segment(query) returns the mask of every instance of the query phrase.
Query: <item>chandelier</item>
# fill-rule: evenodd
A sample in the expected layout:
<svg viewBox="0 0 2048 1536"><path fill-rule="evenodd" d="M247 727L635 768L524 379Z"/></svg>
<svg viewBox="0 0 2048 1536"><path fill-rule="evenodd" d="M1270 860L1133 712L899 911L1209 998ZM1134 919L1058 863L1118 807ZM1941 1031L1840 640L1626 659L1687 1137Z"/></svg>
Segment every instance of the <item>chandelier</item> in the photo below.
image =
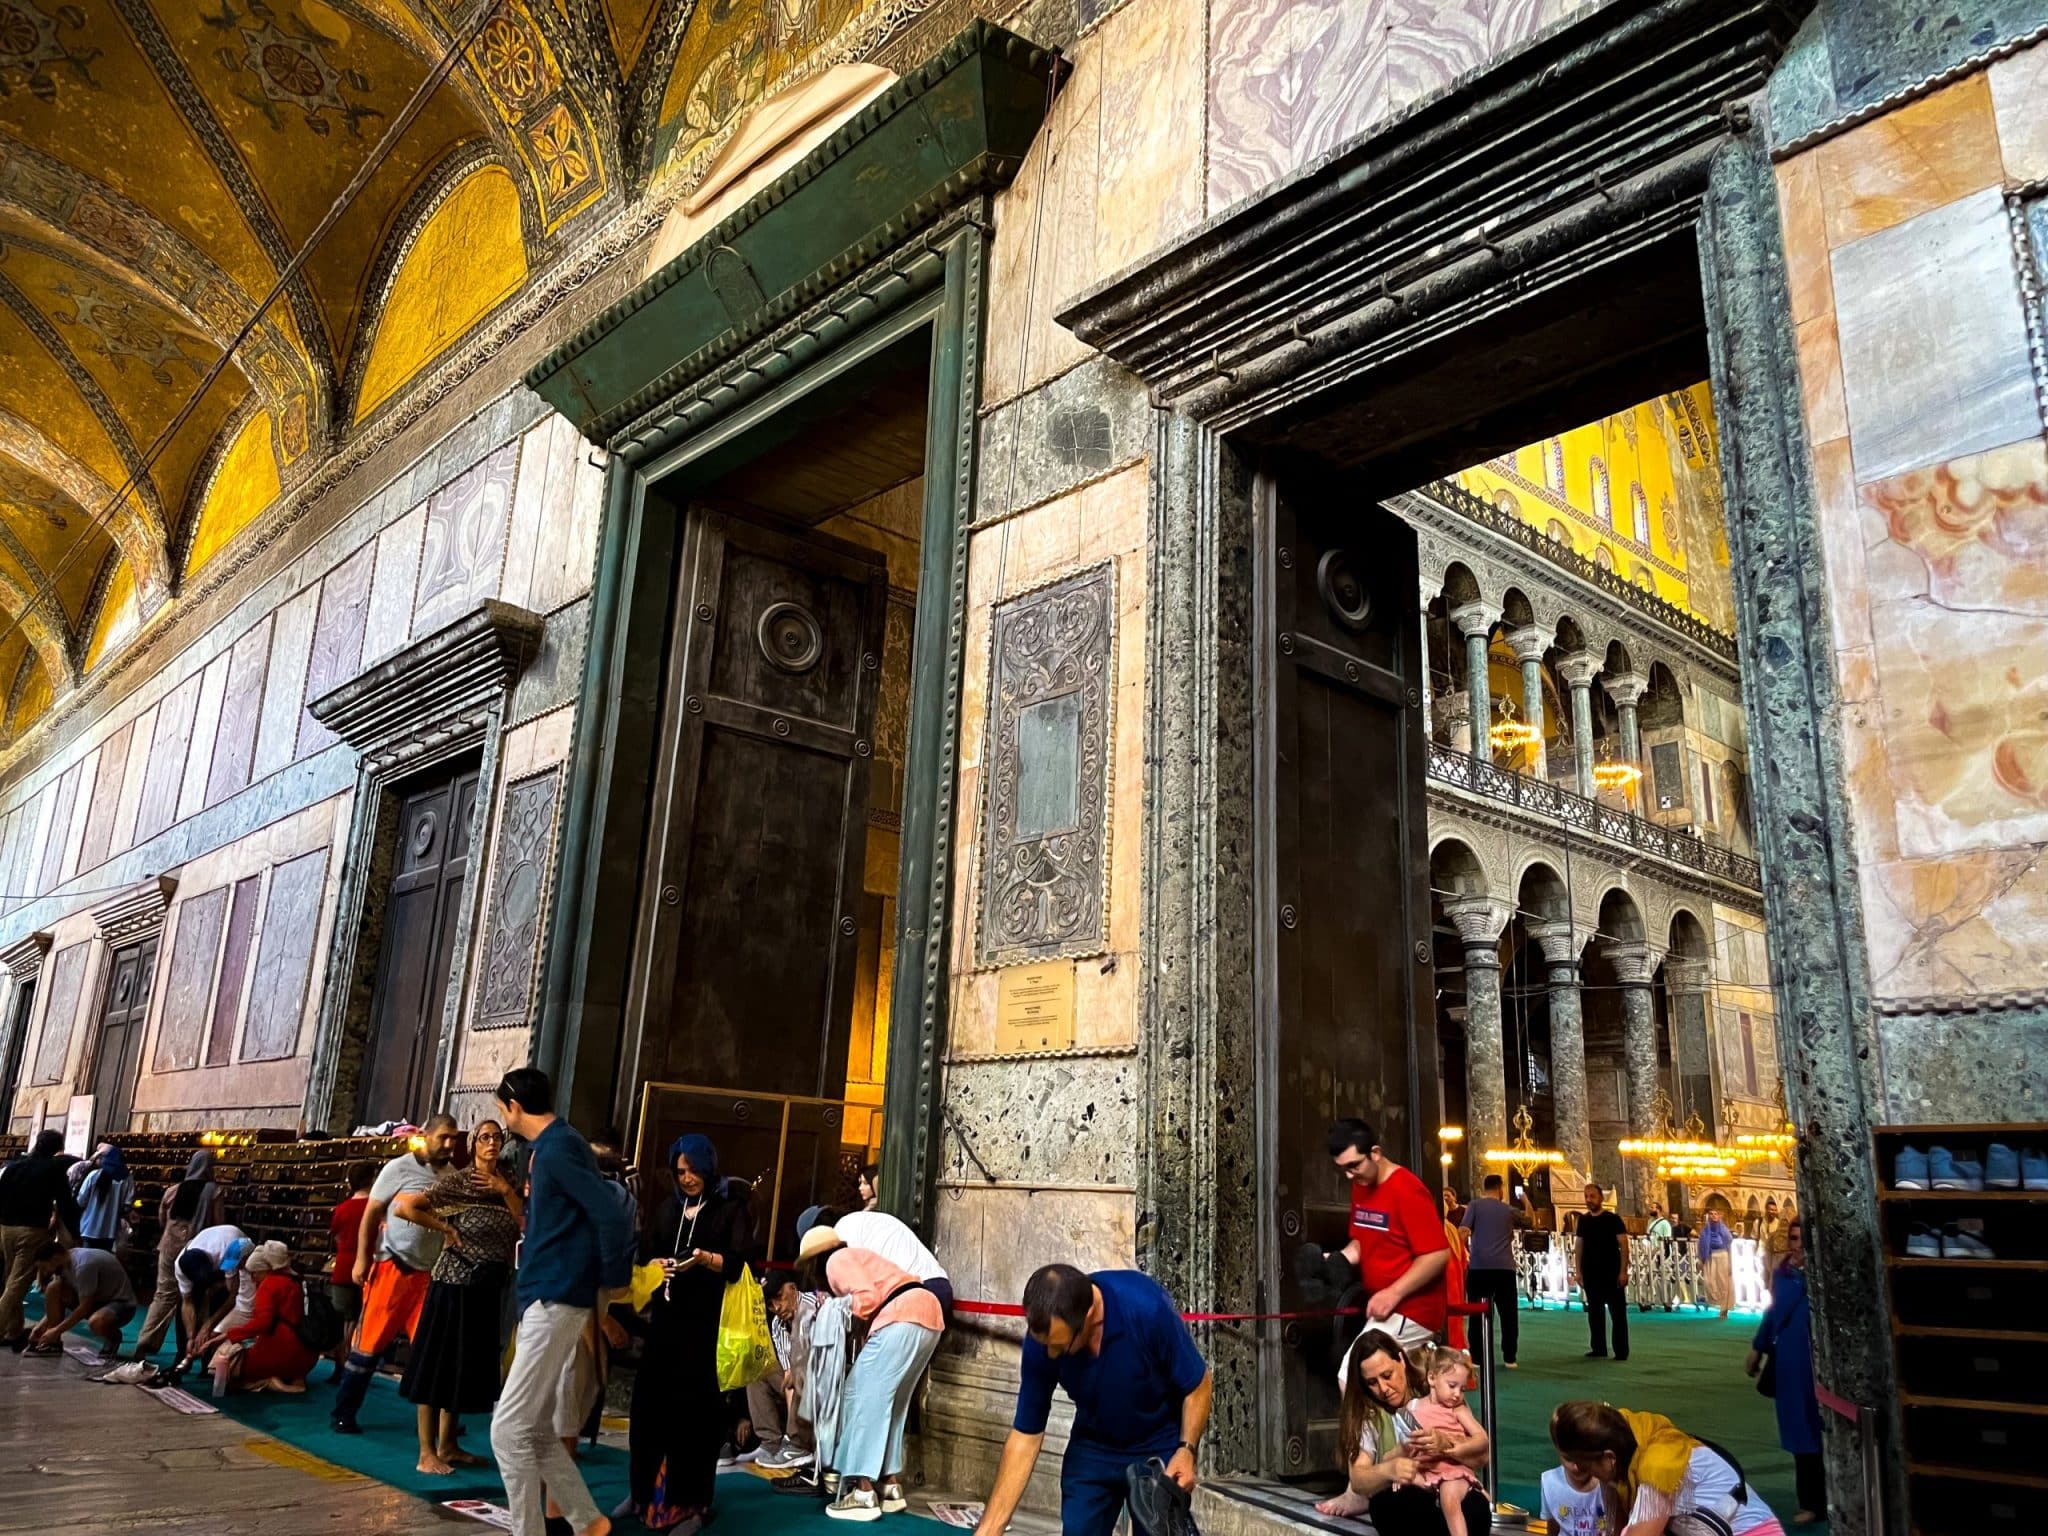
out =
<svg viewBox="0 0 2048 1536"><path fill-rule="evenodd" d="M1642 777L1642 771L1636 764L1613 758L1610 747L1603 745L1600 759L1593 767L1593 779L1601 790L1620 791L1632 788Z"/></svg>
<svg viewBox="0 0 2048 1536"><path fill-rule="evenodd" d="M1751 1157L1706 1138L1706 1127L1697 1113L1690 1115L1682 1131L1673 1125L1674 1106L1661 1084L1652 1097L1651 1112L1655 1127L1650 1137L1626 1139L1617 1146L1621 1156L1653 1164L1655 1177L1695 1183L1730 1178Z"/></svg>
<svg viewBox="0 0 2048 1536"><path fill-rule="evenodd" d="M1489 744L1496 751L1509 751L1530 748L1541 742L1541 731L1533 724L1520 720L1511 699L1501 698L1495 702L1494 717L1489 729Z"/></svg>
<svg viewBox="0 0 2048 1536"><path fill-rule="evenodd" d="M1524 1178L1538 1168L1555 1166L1570 1167L1569 1158L1557 1149L1537 1147L1532 1141L1533 1118L1525 1104L1518 1106L1512 1120L1516 1133L1512 1142L1505 1148L1489 1148L1484 1152L1483 1161L1490 1165L1507 1167Z"/></svg>

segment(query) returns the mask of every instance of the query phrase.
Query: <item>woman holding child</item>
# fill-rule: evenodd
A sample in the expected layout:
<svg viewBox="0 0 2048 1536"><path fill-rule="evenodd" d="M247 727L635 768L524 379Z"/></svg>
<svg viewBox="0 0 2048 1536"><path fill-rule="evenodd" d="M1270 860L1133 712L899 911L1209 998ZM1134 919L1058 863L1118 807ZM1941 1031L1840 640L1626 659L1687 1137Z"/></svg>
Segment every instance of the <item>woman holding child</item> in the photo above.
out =
<svg viewBox="0 0 2048 1536"><path fill-rule="evenodd" d="M1348 1486L1343 1493L1316 1506L1325 1515L1353 1516L1368 1512L1379 1536L1482 1536L1492 1527L1491 1502L1477 1474L1490 1458L1490 1441L1462 1401L1471 1363L1460 1350L1438 1349L1419 1351L1420 1365L1411 1365L1390 1335L1371 1328L1353 1343L1345 1362L1339 1440L1347 1455Z"/></svg>

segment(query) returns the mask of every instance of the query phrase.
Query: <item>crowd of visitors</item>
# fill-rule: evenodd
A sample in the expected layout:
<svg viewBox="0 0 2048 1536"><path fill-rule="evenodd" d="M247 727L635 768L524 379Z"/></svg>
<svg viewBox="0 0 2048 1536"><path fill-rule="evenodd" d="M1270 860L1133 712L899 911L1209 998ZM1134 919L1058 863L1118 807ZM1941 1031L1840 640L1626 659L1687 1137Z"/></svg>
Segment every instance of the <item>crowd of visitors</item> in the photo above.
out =
<svg viewBox="0 0 2048 1536"><path fill-rule="evenodd" d="M176 1375L202 1365L216 1391L302 1392L320 1357L334 1360L333 1428L351 1434L379 1363L401 1338L410 1344L399 1391L415 1407L420 1473L441 1476L485 1460L460 1445L463 1417L485 1414L514 1532L527 1536L605 1536L619 1519L690 1536L711 1519L720 1467L746 1458L825 1499L830 1518L867 1522L903 1509L917 1393L957 1306L944 1264L906 1224L876 1208L879 1172L863 1169L855 1209L802 1212L795 1272L754 1270L764 1247L746 1181L725 1176L715 1144L698 1133L677 1137L663 1159L663 1192L647 1221L614 1144L591 1145L557 1115L545 1073L508 1072L462 1163L457 1122L438 1114L387 1164L356 1164L331 1218L333 1270L314 1296L281 1241L257 1242L226 1219L207 1149L161 1195L156 1289L137 1342L149 1357L176 1326ZM1436 1198L1354 1117L1331 1126L1328 1153L1351 1187L1348 1241L1339 1250L1306 1249L1296 1270L1313 1305L1326 1290L1363 1319L1337 1367L1344 1490L1316 1507L1328 1517L1368 1517L1381 1536L1477 1536L1492 1524L1484 1477L1495 1448L1465 1399L1477 1380L1457 1314L1490 1309L1506 1368L1518 1363L1516 1248L1531 1214L1495 1174L1471 1204ZM1059 1474L1063 1532L1107 1536L1128 1516L1138 1536L1183 1529L1211 1407L1211 1372L1176 1305L1149 1276L1050 1263L1033 1273L1020 1298L1025 1330L1015 1415L978 1529L1002 1532L1032 1479L1059 1387L1076 1409ZM65 1334L83 1327L113 1356L139 1304L120 1258L135 1189L119 1147L104 1142L74 1180L52 1132L0 1172L0 1335L19 1351L61 1354ZM1550 1420L1559 1465L1542 1478L1545 1514L1559 1530L1777 1532L1778 1523L1727 1452L1658 1415L1570 1400ZM1825 1517L1801 1223L1791 1217L1746 1368L1775 1403L1780 1440L1797 1470L1798 1524ZM1629 1230L1589 1183L1573 1246L1595 1355L1628 1359ZM629 1431L629 1496L608 1515L596 1508L574 1458L578 1439L594 1433L610 1353L640 1341ZM1706 1286L1726 1314L1728 1226L1710 1211L1697 1238ZM43 1290L43 1320L28 1330L23 1305L31 1284Z"/></svg>

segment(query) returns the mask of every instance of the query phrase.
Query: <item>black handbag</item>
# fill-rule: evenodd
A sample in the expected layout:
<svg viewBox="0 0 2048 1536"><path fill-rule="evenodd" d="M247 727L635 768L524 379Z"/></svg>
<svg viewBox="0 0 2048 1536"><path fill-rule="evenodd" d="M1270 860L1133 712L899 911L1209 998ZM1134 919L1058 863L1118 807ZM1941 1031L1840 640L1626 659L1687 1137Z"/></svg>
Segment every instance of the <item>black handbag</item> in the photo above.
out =
<svg viewBox="0 0 2048 1536"><path fill-rule="evenodd" d="M1767 1398L1775 1398L1777 1391L1776 1353L1774 1349L1765 1354L1761 1368L1756 1379L1756 1388L1759 1393Z"/></svg>

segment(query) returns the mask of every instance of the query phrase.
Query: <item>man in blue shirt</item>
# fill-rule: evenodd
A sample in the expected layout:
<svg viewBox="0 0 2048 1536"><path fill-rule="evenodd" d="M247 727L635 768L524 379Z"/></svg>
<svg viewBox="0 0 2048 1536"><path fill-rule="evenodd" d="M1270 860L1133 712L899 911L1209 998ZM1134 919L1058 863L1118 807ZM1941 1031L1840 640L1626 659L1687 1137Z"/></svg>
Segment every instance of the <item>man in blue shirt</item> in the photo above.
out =
<svg viewBox="0 0 2048 1536"><path fill-rule="evenodd" d="M1211 1410L1212 1376L1171 1300L1155 1281L1137 1271L1117 1270L1086 1274L1067 1264L1042 1267L1028 1280L1023 1299L1027 1330L1016 1414L977 1533L1000 1536L1024 1492L1042 1447L1055 1385L1064 1388L1077 1409L1061 1472L1062 1536L1110 1536L1128 1500L1127 1469L1156 1456L1176 1483L1191 1493L1197 1481L1196 1448Z"/></svg>
<svg viewBox="0 0 2048 1536"><path fill-rule="evenodd" d="M513 1365L492 1417L492 1444L505 1488L515 1536L544 1536L544 1490L558 1505L577 1536L606 1536L610 1529L555 1428L555 1400L564 1370L575 1354L592 1319L600 1290L623 1286L629 1280L634 1233L584 1138L552 1112L552 1088L548 1076L535 1068L509 1071L496 1092L507 1131L530 1142L525 1225L517 1271L518 1321Z"/></svg>

